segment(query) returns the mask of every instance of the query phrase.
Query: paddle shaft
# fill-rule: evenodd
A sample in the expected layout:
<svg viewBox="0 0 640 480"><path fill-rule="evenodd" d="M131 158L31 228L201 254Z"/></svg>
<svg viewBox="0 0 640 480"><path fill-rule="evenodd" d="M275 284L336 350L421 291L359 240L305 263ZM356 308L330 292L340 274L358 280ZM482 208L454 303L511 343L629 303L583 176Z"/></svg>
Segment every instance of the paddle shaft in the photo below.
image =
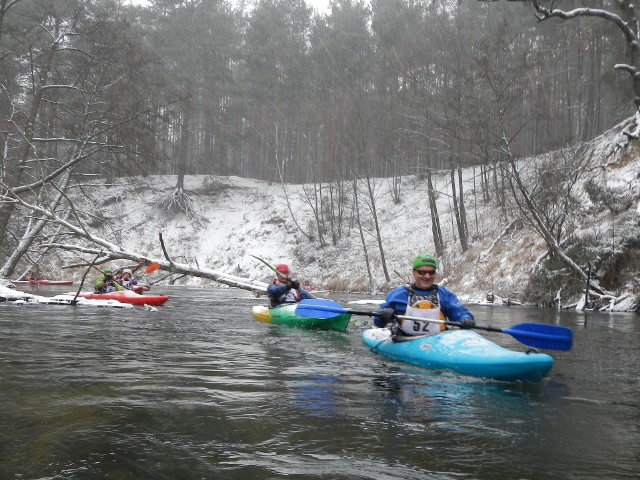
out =
<svg viewBox="0 0 640 480"><path fill-rule="evenodd" d="M293 280L287 276L280 272L276 270L277 269L264 260L254 255L250 255L263 263L279 276L280 276L289 282L292 282Z"/></svg>
<svg viewBox="0 0 640 480"><path fill-rule="evenodd" d="M151 273L156 270L160 268L160 267L159 263L155 262L153 262L145 269L145 273ZM138 269L143 265L139 263L133 266L135 267L132 269L132 273L138 270ZM99 272L102 273L102 269L98 268L95 264L91 263L90 266L91 267L95 269ZM90 263L88 262L84 261L86 262L84 263Z"/></svg>
<svg viewBox="0 0 640 480"><path fill-rule="evenodd" d="M317 306L311 307L322 311L333 312L337 314L345 314L373 316L379 316L381 311L362 311L342 308L329 305L323 305L321 306ZM437 319L429 319L418 317L395 314L396 318L411 320L424 321L447 325L460 327L461 323ZM488 326L481 326L475 325L471 328L500 333L505 333L505 330L499 328Z"/></svg>
<svg viewBox="0 0 640 480"><path fill-rule="evenodd" d="M455 326L459 327L462 325L458 322L454 322L437 319L428 319L420 317L409 316L405 315L395 315L396 318L403 319L412 320L442 324L450 326ZM361 311L346 309L344 313L350 313L348 314L358 315L377 316L381 313L378 311ZM471 328L475 328L489 331L502 332L502 330L498 328L490 327L475 326ZM336 313L340 313L339 309L335 309Z"/></svg>
<svg viewBox="0 0 640 480"><path fill-rule="evenodd" d="M522 335L526 334L527 337L534 339L565 340L565 336L561 335L551 335L547 333L540 333L528 331L524 332L517 331L518 324L512 329L504 329L496 327L474 325L470 328L491 332ZM403 315L396 315L397 318L430 322L452 326L461 327L461 323L435 319L428 319Z"/></svg>
<svg viewBox="0 0 640 480"><path fill-rule="evenodd" d="M294 282L291 278L283 274L275 269L274 267L264 260L254 255L250 255L263 263L267 266L279 276L286 280L288 282Z"/></svg>
<svg viewBox="0 0 640 480"><path fill-rule="evenodd" d="M380 313L380 311L361 311L349 309L345 309L329 306L322 306L320 309L324 311L334 312L338 314L345 314L373 316L378 316ZM436 319L428 319L420 317L409 316L405 315L397 315L396 313L395 318L421 321L425 321L442 324L454 326L460 326L460 323ZM502 331L499 329L494 329L491 327L479 327L485 329L493 329L491 331Z"/></svg>
<svg viewBox="0 0 640 480"><path fill-rule="evenodd" d="M520 342L533 347L560 350L570 350L572 343L571 331L563 327L553 326L544 326L540 324L521 324L505 329L488 326L471 325L472 329L508 334ZM309 304L304 300L298 304L302 315L314 316L314 313L323 312L338 315L344 314L374 316L380 316L381 311L366 311L345 309L340 305L330 301L325 301L321 303L316 302ZM462 327L461 323L457 322L404 315L395 315L395 318L425 322L430 322L458 327Z"/></svg>

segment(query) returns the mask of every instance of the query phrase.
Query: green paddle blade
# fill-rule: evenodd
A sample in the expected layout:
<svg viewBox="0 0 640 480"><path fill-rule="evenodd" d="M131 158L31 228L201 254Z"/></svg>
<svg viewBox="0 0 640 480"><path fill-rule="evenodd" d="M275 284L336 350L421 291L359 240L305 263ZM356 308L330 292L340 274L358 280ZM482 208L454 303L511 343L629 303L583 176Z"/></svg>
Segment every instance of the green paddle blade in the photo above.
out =
<svg viewBox="0 0 640 480"><path fill-rule="evenodd" d="M559 326L533 323L523 323L501 331L510 335L522 343L536 348L566 351L570 350L572 346L572 330L568 328Z"/></svg>

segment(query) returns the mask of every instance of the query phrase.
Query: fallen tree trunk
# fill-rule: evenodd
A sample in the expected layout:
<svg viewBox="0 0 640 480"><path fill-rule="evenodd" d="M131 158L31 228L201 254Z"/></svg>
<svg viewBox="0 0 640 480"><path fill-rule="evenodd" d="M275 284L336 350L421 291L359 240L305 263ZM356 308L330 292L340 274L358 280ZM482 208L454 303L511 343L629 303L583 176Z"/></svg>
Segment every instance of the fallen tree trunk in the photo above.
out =
<svg viewBox="0 0 640 480"><path fill-rule="evenodd" d="M89 248L66 244L46 244L47 247L53 247L69 251L78 251L90 254L102 253L103 255L96 263L98 264L121 259L133 260L134 262L143 261L145 265L149 265L153 263L160 265L160 269L173 274L187 275L196 277L209 279L228 286L247 290L257 293L262 294L266 293L267 283L262 282L251 279L234 276L208 269L149 256L136 252L120 248L108 251L102 250L94 250ZM65 268L72 268L82 266L87 264L65 266Z"/></svg>
<svg viewBox="0 0 640 480"><path fill-rule="evenodd" d="M93 234L81 226L80 227L58 216L53 212L36 205L28 204L22 200L18 199L21 204L32 211L46 218L63 226L76 235L100 247L99 249L70 244L47 244L43 247L58 248L69 251L76 251L93 255L98 257L98 263L120 259L126 259L136 262L143 261L146 266L155 263L160 264L160 269L173 273L210 279L222 284L251 291L260 294L266 293L267 283L246 278L238 277L213 270L175 262L169 259L156 258L131 250L121 247Z"/></svg>

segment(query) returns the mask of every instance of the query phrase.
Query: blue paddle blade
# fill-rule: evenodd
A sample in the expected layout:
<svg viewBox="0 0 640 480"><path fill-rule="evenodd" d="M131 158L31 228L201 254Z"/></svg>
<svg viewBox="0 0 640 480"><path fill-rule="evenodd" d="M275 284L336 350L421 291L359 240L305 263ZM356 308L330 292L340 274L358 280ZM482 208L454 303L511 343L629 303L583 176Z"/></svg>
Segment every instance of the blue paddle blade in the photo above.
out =
<svg viewBox="0 0 640 480"><path fill-rule="evenodd" d="M501 331L505 333L509 334L522 343L536 348L566 351L571 349L572 345L572 330L568 328L559 326L533 323L523 323Z"/></svg>
<svg viewBox="0 0 640 480"><path fill-rule="evenodd" d="M298 316L322 319L334 318L340 315L351 313L339 304L330 300L320 299L304 299L297 304L295 314Z"/></svg>

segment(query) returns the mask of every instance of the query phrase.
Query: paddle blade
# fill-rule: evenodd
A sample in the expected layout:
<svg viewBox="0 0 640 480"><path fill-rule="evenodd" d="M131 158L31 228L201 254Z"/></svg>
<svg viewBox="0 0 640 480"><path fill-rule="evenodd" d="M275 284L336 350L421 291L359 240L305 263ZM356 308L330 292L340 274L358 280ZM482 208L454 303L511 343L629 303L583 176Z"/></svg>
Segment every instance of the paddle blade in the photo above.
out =
<svg viewBox="0 0 640 480"><path fill-rule="evenodd" d="M351 313L339 304L330 300L320 299L304 299L297 304L295 313L297 316L324 319L334 318L340 315Z"/></svg>
<svg viewBox="0 0 640 480"><path fill-rule="evenodd" d="M160 269L160 265L158 262L154 262L147 266L144 272L146 274L152 273Z"/></svg>
<svg viewBox="0 0 640 480"><path fill-rule="evenodd" d="M572 346L572 330L568 328L559 326L533 323L523 323L503 330L503 332L509 334L522 343L536 348L566 351L570 350Z"/></svg>

